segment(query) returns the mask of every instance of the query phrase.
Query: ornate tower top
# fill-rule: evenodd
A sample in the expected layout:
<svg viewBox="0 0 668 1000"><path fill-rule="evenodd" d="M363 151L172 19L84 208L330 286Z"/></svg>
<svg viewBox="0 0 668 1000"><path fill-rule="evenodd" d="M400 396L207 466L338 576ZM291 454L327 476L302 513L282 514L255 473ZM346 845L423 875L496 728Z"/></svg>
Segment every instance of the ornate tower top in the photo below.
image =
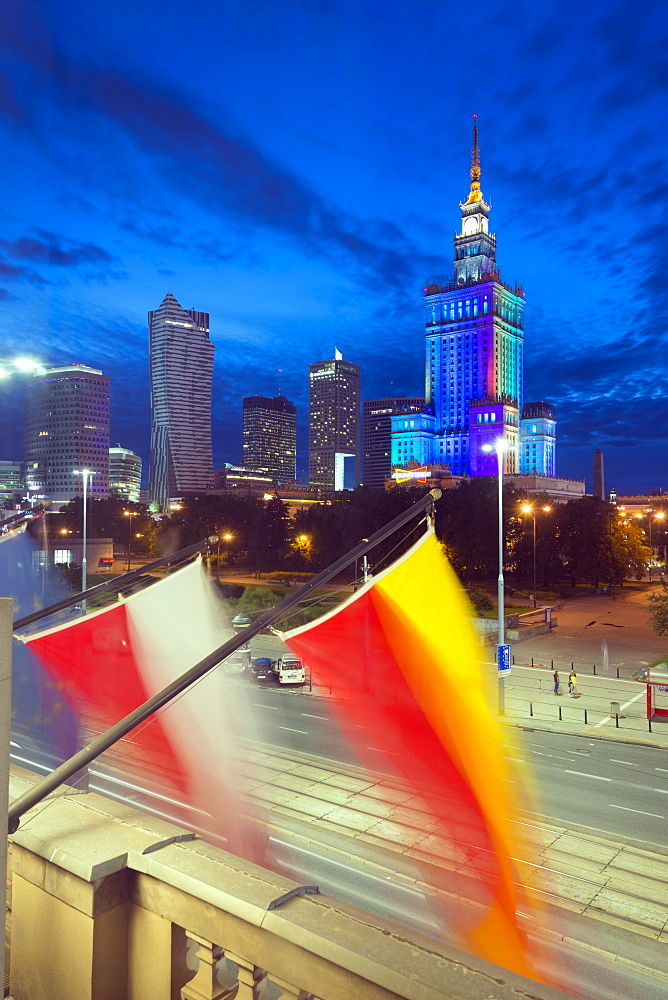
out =
<svg viewBox="0 0 668 1000"><path fill-rule="evenodd" d="M480 180L481 172L478 141L478 136L477 115L473 115L473 143L471 153L471 167L470 174L471 180L470 191L466 202L460 205L461 209L466 205L475 205L479 203L488 208L491 206L485 206L484 197L480 187Z"/></svg>

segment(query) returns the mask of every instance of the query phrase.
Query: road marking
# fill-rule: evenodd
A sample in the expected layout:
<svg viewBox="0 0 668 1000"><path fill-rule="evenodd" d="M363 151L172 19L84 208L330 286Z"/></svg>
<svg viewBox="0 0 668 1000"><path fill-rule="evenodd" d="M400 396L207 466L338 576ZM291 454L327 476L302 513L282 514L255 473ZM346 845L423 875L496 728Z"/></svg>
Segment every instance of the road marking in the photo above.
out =
<svg viewBox="0 0 668 1000"><path fill-rule="evenodd" d="M620 710L619 714L632 704L637 701L641 698L646 696L646 692L643 690L633 698L628 701L620 706ZM595 724L594 728L598 728L604 725L611 720L611 716L609 714L599 722Z"/></svg>
<svg viewBox="0 0 668 1000"><path fill-rule="evenodd" d="M367 746L367 749L377 752L381 752L386 753L393 755L399 756L400 754L398 752L394 752L377 748L372 748L374 747Z"/></svg>
<svg viewBox="0 0 668 1000"><path fill-rule="evenodd" d="M256 703L252 703L254 707L259 707L274 710L278 710L278 706L262 705L264 704Z"/></svg>
<svg viewBox="0 0 668 1000"><path fill-rule="evenodd" d="M634 809L613 804L610 804L609 807L631 812L633 813L645 815L650 817L663 819L664 817L662 815L650 813L645 811L639 810Z"/></svg>
<svg viewBox="0 0 668 1000"><path fill-rule="evenodd" d="M655 767L656 770L659 771L663 772L668 773L668 769L661 768L659 767Z"/></svg>
<svg viewBox="0 0 668 1000"><path fill-rule="evenodd" d="M637 763L633 762L627 762L627 761L612 759L611 757L610 762L627 765L630 766L639 766Z"/></svg>
<svg viewBox="0 0 668 1000"><path fill-rule="evenodd" d="M328 717L324 717L317 715L312 715L308 713L301 713L302 716L325 721L330 721L326 718Z"/></svg>
<svg viewBox="0 0 668 1000"><path fill-rule="evenodd" d="M279 726L280 729L297 733L305 735L309 734L305 731L298 730L287 727Z"/></svg>
<svg viewBox="0 0 668 1000"><path fill-rule="evenodd" d="M598 780L611 781L611 778L590 774L584 772L580 772L567 769L564 769L566 773L592 778Z"/></svg>
<svg viewBox="0 0 668 1000"><path fill-rule="evenodd" d="M652 788L652 791L664 794L668 794L668 790L666 789ZM636 786L639 787L643 787L641 786Z"/></svg>

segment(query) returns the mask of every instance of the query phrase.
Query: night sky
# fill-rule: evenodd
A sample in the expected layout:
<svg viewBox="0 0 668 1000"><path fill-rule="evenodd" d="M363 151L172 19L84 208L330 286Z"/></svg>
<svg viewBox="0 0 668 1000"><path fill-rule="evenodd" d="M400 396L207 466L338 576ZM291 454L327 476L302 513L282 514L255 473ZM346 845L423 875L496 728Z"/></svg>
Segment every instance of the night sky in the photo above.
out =
<svg viewBox="0 0 668 1000"><path fill-rule="evenodd" d="M214 377L214 462L241 461L241 396L277 393L278 387L297 404L301 429L298 471L306 469L307 364L333 357L334 346L362 366L363 398L424 392L424 282L452 272L452 236L468 191L472 113L479 115L483 194L492 204L501 278L525 289L525 401L547 399L558 407L557 474L586 480L591 491L593 451L604 449L607 488L629 493L668 487L667 403L668 201L668 8L665 3L483 2L473 5L387 0L99 0L5 1L2 5L0 116L3 182L0 203L0 357L29 354L47 364L82 362L101 369L112 377L112 442L138 450L148 467L149 409L146 315L170 290L184 307L209 311L216 354ZM0 410L22 406L17 382L0 386Z"/></svg>

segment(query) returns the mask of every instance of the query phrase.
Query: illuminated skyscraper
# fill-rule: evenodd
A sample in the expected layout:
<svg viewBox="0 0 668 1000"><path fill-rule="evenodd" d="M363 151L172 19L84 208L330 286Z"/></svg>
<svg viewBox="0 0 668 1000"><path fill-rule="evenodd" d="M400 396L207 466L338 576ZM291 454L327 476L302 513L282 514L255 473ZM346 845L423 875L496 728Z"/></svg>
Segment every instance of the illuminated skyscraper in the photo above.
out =
<svg viewBox="0 0 668 1000"><path fill-rule="evenodd" d="M119 445L109 448L109 493L129 501L138 502L140 498L142 467L142 458L134 452Z"/></svg>
<svg viewBox="0 0 668 1000"><path fill-rule="evenodd" d="M536 474L555 478L556 474L556 415L554 406L541 401L524 404L520 424L520 451L519 472L525 474Z"/></svg>
<svg viewBox="0 0 668 1000"><path fill-rule="evenodd" d="M360 366L343 360L341 353L336 349L334 360L309 365L309 483L330 490L354 489L359 483L360 463Z"/></svg>
<svg viewBox="0 0 668 1000"><path fill-rule="evenodd" d="M477 122L474 118L470 192L461 205L461 230L454 235L454 273L450 283L432 282L425 288L426 318L426 407L414 432L398 417L392 419L393 463L398 463L409 454L422 464L440 463L449 465L453 474L476 476L497 475L497 454L486 449L500 438L505 439L504 472L513 474L534 458L545 470L542 474L554 476L554 408L542 402L551 412L522 423L522 430L533 436L527 453L519 437L523 397L523 316L525 297L521 286L503 283L496 263L496 236L489 231L490 204L486 203L480 186L481 174ZM540 433L530 429L542 421Z"/></svg>
<svg viewBox="0 0 668 1000"><path fill-rule="evenodd" d="M211 430L211 400L214 347L209 338L209 314L193 310L184 310L171 293L167 293L158 310L148 312L149 351L151 387L151 441L149 483L149 501L166 510L170 500L181 497L185 494L204 490L213 485Z"/></svg>
<svg viewBox="0 0 668 1000"><path fill-rule="evenodd" d="M294 482L296 475L296 408L287 398L281 395L271 398L256 395L243 398L243 463L245 467L267 470L278 483Z"/></svg>
<svg viewBox="0 0 668 1000"><path fill-rule="evenodd" d="M391 437L392 416L401 414L414 416L422 410L425 404L424 398L416 397L397 397L384 399L368 400L363 401L363 485L375 488L383 488L386 478L390 477L392 470Z"/></svg>
<svg viewBox="0 0 668 1000"><path fill-rule="evenodd" d="M94 473L88 482L88 492L93 497L106 497L108 493L110 379L99 370L82 365L47 369L26 387L25 449L25 488L32 494L59 503L65 502L83 494L83 477L73 471L87 469Z"/></svg>

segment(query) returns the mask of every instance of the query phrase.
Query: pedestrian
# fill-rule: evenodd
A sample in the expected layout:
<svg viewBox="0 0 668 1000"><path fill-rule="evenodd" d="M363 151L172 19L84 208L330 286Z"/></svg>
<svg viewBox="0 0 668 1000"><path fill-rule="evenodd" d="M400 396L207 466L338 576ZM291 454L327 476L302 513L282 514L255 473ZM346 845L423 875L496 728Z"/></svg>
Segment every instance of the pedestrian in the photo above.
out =
<svg viewBox="0 0 668 1000"><path fill-rule="evenodd" d="M554 692L555 696L559 695L559 685L560 683L558 670L555 670L553 675L554 681Z"/></svg>
<svg viewBox="0 0 668 1000"><path fill-rule="evenodd" d="M574 669L572 669L569 675L568 683L569 685L569 695L572 697L577 697L578 694L577 689L577 677L576 673Z"/></svg>

